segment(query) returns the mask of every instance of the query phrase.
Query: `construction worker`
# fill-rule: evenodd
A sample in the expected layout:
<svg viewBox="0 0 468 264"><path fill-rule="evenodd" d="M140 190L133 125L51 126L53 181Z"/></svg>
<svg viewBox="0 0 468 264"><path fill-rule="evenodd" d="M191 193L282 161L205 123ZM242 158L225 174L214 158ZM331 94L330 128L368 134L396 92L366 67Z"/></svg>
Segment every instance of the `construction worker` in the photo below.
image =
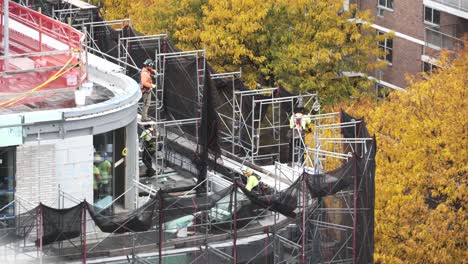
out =
<svg viewBox="0 0 468 264"><path fill-rule="evenodd" d="M155 73L155 71L153 68L154 64L152 60L148 59L144 61L140 76L140 85L141 91L143 95L142 97L143 99L143 109L142 114L141 121L146 122L151 120L147 116L151 101L152 92L151 94L152 89L156 88L156 84L153 84L152 77Z"/></svg>
<svg viewBox="0 0 468 264"><path fill-rule="evenodd" d="M311 121L309 117L303 114L304 110L303 106L298 106L295 111L291 116L290 121L290 127L293 131L289 134L290 138L290 142L291 160L293 160L294 153L294 148L298 149L300 154L299 153L300 159L298 160L302 163L304 159L303 153L305 146L303 145L305 138L305 132L308 132L309 128L309 125Z"/></svg>
<svg viewBox="0 0 468 264"><path fill-rule="evenodd" d="M93 164L93 191L94 201L96 202L99 198L99 186L102 178L98 167L100 162L100 159L98 159L98 156L95 156Z"/></svg>
<svg viewBox="0 0 468 264"><path fill-rule="evenodd" d="M245 186L245 188L249 191L256 190L259 183L259 179L254 175L252 170L248 169L248 170L243 171L243 175L247 178L247 182Z"/></svg>
<svg viewBox="0 0 468 264"><path fill-rule="evenodd" d="M103 161L99 164L99 169L101 177L101 184L100 188L103 195L111 195L111 188L110 190L111 184L110 185L112 170L112 166L111 162L107 159L107 153L103 151L102 156Z"/></svg>
<svg viewBox="0 0 468 264"><path fill-rule="evenodd" d="M147 169L146 170L145 177L149 177L155 174L156 170L153 169L152 164L152 157L155 153L156 148L155 147L156 142L154 133L154 129L151 125L147 125L146 127L145 125L145 130L141 133L140 138L143 142L143 154L142 158L143 162Z"/></svg>

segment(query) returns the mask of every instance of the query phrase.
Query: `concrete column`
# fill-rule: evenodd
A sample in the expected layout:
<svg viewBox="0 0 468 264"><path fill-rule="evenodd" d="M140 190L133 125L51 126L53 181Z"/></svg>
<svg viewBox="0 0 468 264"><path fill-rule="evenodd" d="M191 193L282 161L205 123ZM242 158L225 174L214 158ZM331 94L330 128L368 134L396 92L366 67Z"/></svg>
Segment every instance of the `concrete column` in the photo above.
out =
<svg viewBox="0 0 468 264"><path fill-rule="evenodd" d="M127 190L134 185L133 180L139 181L138 153L138 147L137 120L135 115L135 119L126 126L126 146L127 150L126 163L126 181L125 185L126 190ZM138 194L138 190L134 189L125 194L125 208L130 209L134 209L135 205L135 199Z"/></svg>

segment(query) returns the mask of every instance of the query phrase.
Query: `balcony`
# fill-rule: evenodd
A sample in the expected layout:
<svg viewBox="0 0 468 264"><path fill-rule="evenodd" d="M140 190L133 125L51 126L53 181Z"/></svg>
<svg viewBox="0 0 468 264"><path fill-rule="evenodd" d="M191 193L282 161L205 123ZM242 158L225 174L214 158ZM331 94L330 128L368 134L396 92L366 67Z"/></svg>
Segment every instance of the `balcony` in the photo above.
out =
<svg viewBox="0 0 468 264"><path fill-rule="evenodd" d="M424 0L423 2L425 6L427 6L453 15L467 19L468 19L468 0Z"/></svg>
<svg viewBox="0 0 468 264"><path fill-rule="evenodd" d="M465 32L456 25L449 25L451 26L435 27L426 27L425 32L425 44L423 54L432 58L438 58L442 50L448 52L450 57L455 57L456 53L468 44L466 38L461 35Z"/></svg>

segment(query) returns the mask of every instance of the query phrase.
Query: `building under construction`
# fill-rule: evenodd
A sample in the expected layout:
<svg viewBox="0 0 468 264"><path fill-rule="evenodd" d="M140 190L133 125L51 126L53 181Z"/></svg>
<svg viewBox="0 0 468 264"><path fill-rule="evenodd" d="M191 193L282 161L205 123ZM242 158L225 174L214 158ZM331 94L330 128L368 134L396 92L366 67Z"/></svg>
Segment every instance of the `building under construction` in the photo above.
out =
<svg viewBox="0 0 468 264"><path fill-rule="evenodd" d="M342 112L322 113L318 93L293 94L281 87L249 89L242 83L242 72L215 73L205 60L205 50L183 51L174 46L166 34L146 36L134 31L129 20L104 21L96 6L76 0L6 1L1 3L0 112L0 260L4 263L258 263L373 263L375 139L369 135L364 121ZM154 59L156 89L152 90L151 121L141 122L139 73L145 59ZM149 126L157 132L152 139L156 148L151 165L157 174L144 178L141 158L148 149L139 143L139 135ZM246 187L247 177L255 177L259 183L252 189ZM101 172L105 168L106 181L96 181L96 170Z"/></svg>

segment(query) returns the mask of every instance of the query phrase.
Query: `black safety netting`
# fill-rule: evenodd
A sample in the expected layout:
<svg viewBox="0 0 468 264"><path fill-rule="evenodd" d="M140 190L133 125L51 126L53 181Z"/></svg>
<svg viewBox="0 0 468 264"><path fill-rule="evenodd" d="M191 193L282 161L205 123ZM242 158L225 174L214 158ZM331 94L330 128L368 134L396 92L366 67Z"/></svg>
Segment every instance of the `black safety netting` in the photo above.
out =
<svg viewBox="0 0 468 264"><path fill-rule="evenodd" d="M252 148L249 134L251 134L252 128L252 123L253 119L258 120L263 120L268 112L269 105L265 104L262 105L258 103L254 105L252 100L258 100L271 98L271 96L267 96L260 94L247 94L242 96L236 109L232 100L234 96L234 92L247 92L251 90L245 85L240 78L216 78L214 81L219 94L220 94L217 112L224 116L223 120L226 125L229 126L229 129L220 123L219 129L226 135L232 127L232 122L236 122L235 126L239 137L237 144L242 147L248 149ZM242 115L241 121L237 120L231 120L234 111L239 111ZM231 146L228 144L224 144L225 149ZM238 148L239 151L244 152L243 148ZM210 68L211 74L216 72ZM241 153L245 155L247 153Z"/></svg>
<svg viewBox="0 0 468 264"><path fill-rule="evenodd" d="M90 44L95 47L100 51L115 58L118 58L119 47L118 46L118 40L121 35L122 30L117 30L105 24L97 26L94 26L92 29L90 25L86 28L88 32L92 31L94 38ZM97 15L96 22L103 22L104 20L101 15Z"/></svg>
<svg viewBox="0 0 468 264"><path fill-rule="evenodd" d="M57 209L41 204L40 203L39 209L42 216L42 234L43 232L42 240L42 244L45 245L60 241L69 240L80 236L82 232L82 214L84 205L81 203L73 207L64 209ZM36 246L39 242L39 238L36 242Z"/></svg>
<svg viewBox="0 0 468 264"><path fill-rule="evenodd" d="M289 118L293 111L294 107L297 103L297 99L293 99L292 102L283 102L279 104L279 109L274 107L270 107L270 104L253 103L254 100L259 100L294 96L290 92L279 86L271 95L253 94L241 96L237 94L238 100L238 105L235 105L233 99L235 91L240 92L250 91L250 89L244 85L241 79L237 78L229 78L218 78L214 80L220 97L217 110L221 117L222 121L219 126L220 136L225 140L220 141L220 145L228 151L232 151L232 143L230 138L234 128L235 138L235 145L234 152L243 156L252 150L252 132L253 128L258 129L260 124L263 127L269 127L268 122L274 122L278 124L280 128L270 129L262 129L260 133L258 146L262 146L258 149L257 155L261 156L273 153L278 153L280 162L290 162L289 147L282 147L278 148L275 144L286 144L289 140L288 134L289 128ZM234 112L239 111L242 117L241 120L232 120ZM276 111L274 119L272 111ZM272 162L267 160L266 162Z"/></svg>
<svg viewBox="0 0 468 264"><path fill-rule="evenodd" d="M321 196L317 199L317 203L309 210L308 219L308 248L311 252L311 263L319 263L328 262L332 260L342 260L351 259L357 263L372 263L374 222L375 176L375 160L376 146L375 139L370 137L364 121L351 116L342 111L341 116L342 127L341 131L344 139L348 138L353 140L344 143L344 149L352 153L353 157L348 159L349 170L353 176L348 178L347 185L339 195Z"/></svg>
<svg viewBox="0 0 468 264"><path fill-rule="evenodd" d="M355 219L354 226L354 250L353 255L358 263L371 263L373 259L374 231L375 186L375 158L377 150L375 136L371 137L366 125L364 119L358 119L341 110L341 123L348 123L357 122L354 127L348 127L342 128L342 133L344 138L360 138L364 139L364 143L346 143L343 148L353 150L354 154L358 157L356 178L353 184L354 188L354 202L354 207L358 209L354 214Z"/></svg>
<svg viewBox="0 0 468 264"><path fill-rule="evenodd" d="M142 67L143 63L146 59L150 59L155 60L155 53L163 53L168 52L167 40L158 38L150 39L142 39L130 41L129 40L126 48L128 53L124 55L127 56L126 60L130 63L135 64L138 68ZM122 30L122 36L126 38L139 37L144 36L144 34L140 33L133 28L127 25ZM127 74L138 81L139 81L139 75L140 71L133 68L127 68Z"/></svg>
<svg viewBox="0 0 468 264"><path fill-rule="evenodd" d="M197 79L197 58L193 57L189 58L176 58L166 59L164 73L164 96L163 100L164 110L164 117L168 120L172 120L191 119L200 117L200 102L198 102ZM195 126L191 130L187 130L187 132L195 136Z"/></svg>
<svg viewBox="0 0 468 264"><path fill-rule="evenodd" d="M329 172L320 174L310 174L305 172L285 190L276 194L262 195L261 193L249 191L239 182L237 182L239 187L248 198L254 203L260 206L280 213L286 216L294 218L296 215L295 210L297 209L298 201L298 196L302 190L303 186L302 186L304 179L308 190L308 196L312 198L322 197L334 194L350 186L353 182L356 163L354 159L351 159L339 168Z"/></svg>
<svg viewBox="0 0 468 264"><path fill-rule="evenodd" d="M154 225L153 220L158 212L160 207L160 195L159 193L153 197L153 198L137 209L129 212L114 214L108 214L103 210L88 203L88 208L90 215L95 223L100 228L102 232L109 233L139 232L148 230Z"/></svg>

